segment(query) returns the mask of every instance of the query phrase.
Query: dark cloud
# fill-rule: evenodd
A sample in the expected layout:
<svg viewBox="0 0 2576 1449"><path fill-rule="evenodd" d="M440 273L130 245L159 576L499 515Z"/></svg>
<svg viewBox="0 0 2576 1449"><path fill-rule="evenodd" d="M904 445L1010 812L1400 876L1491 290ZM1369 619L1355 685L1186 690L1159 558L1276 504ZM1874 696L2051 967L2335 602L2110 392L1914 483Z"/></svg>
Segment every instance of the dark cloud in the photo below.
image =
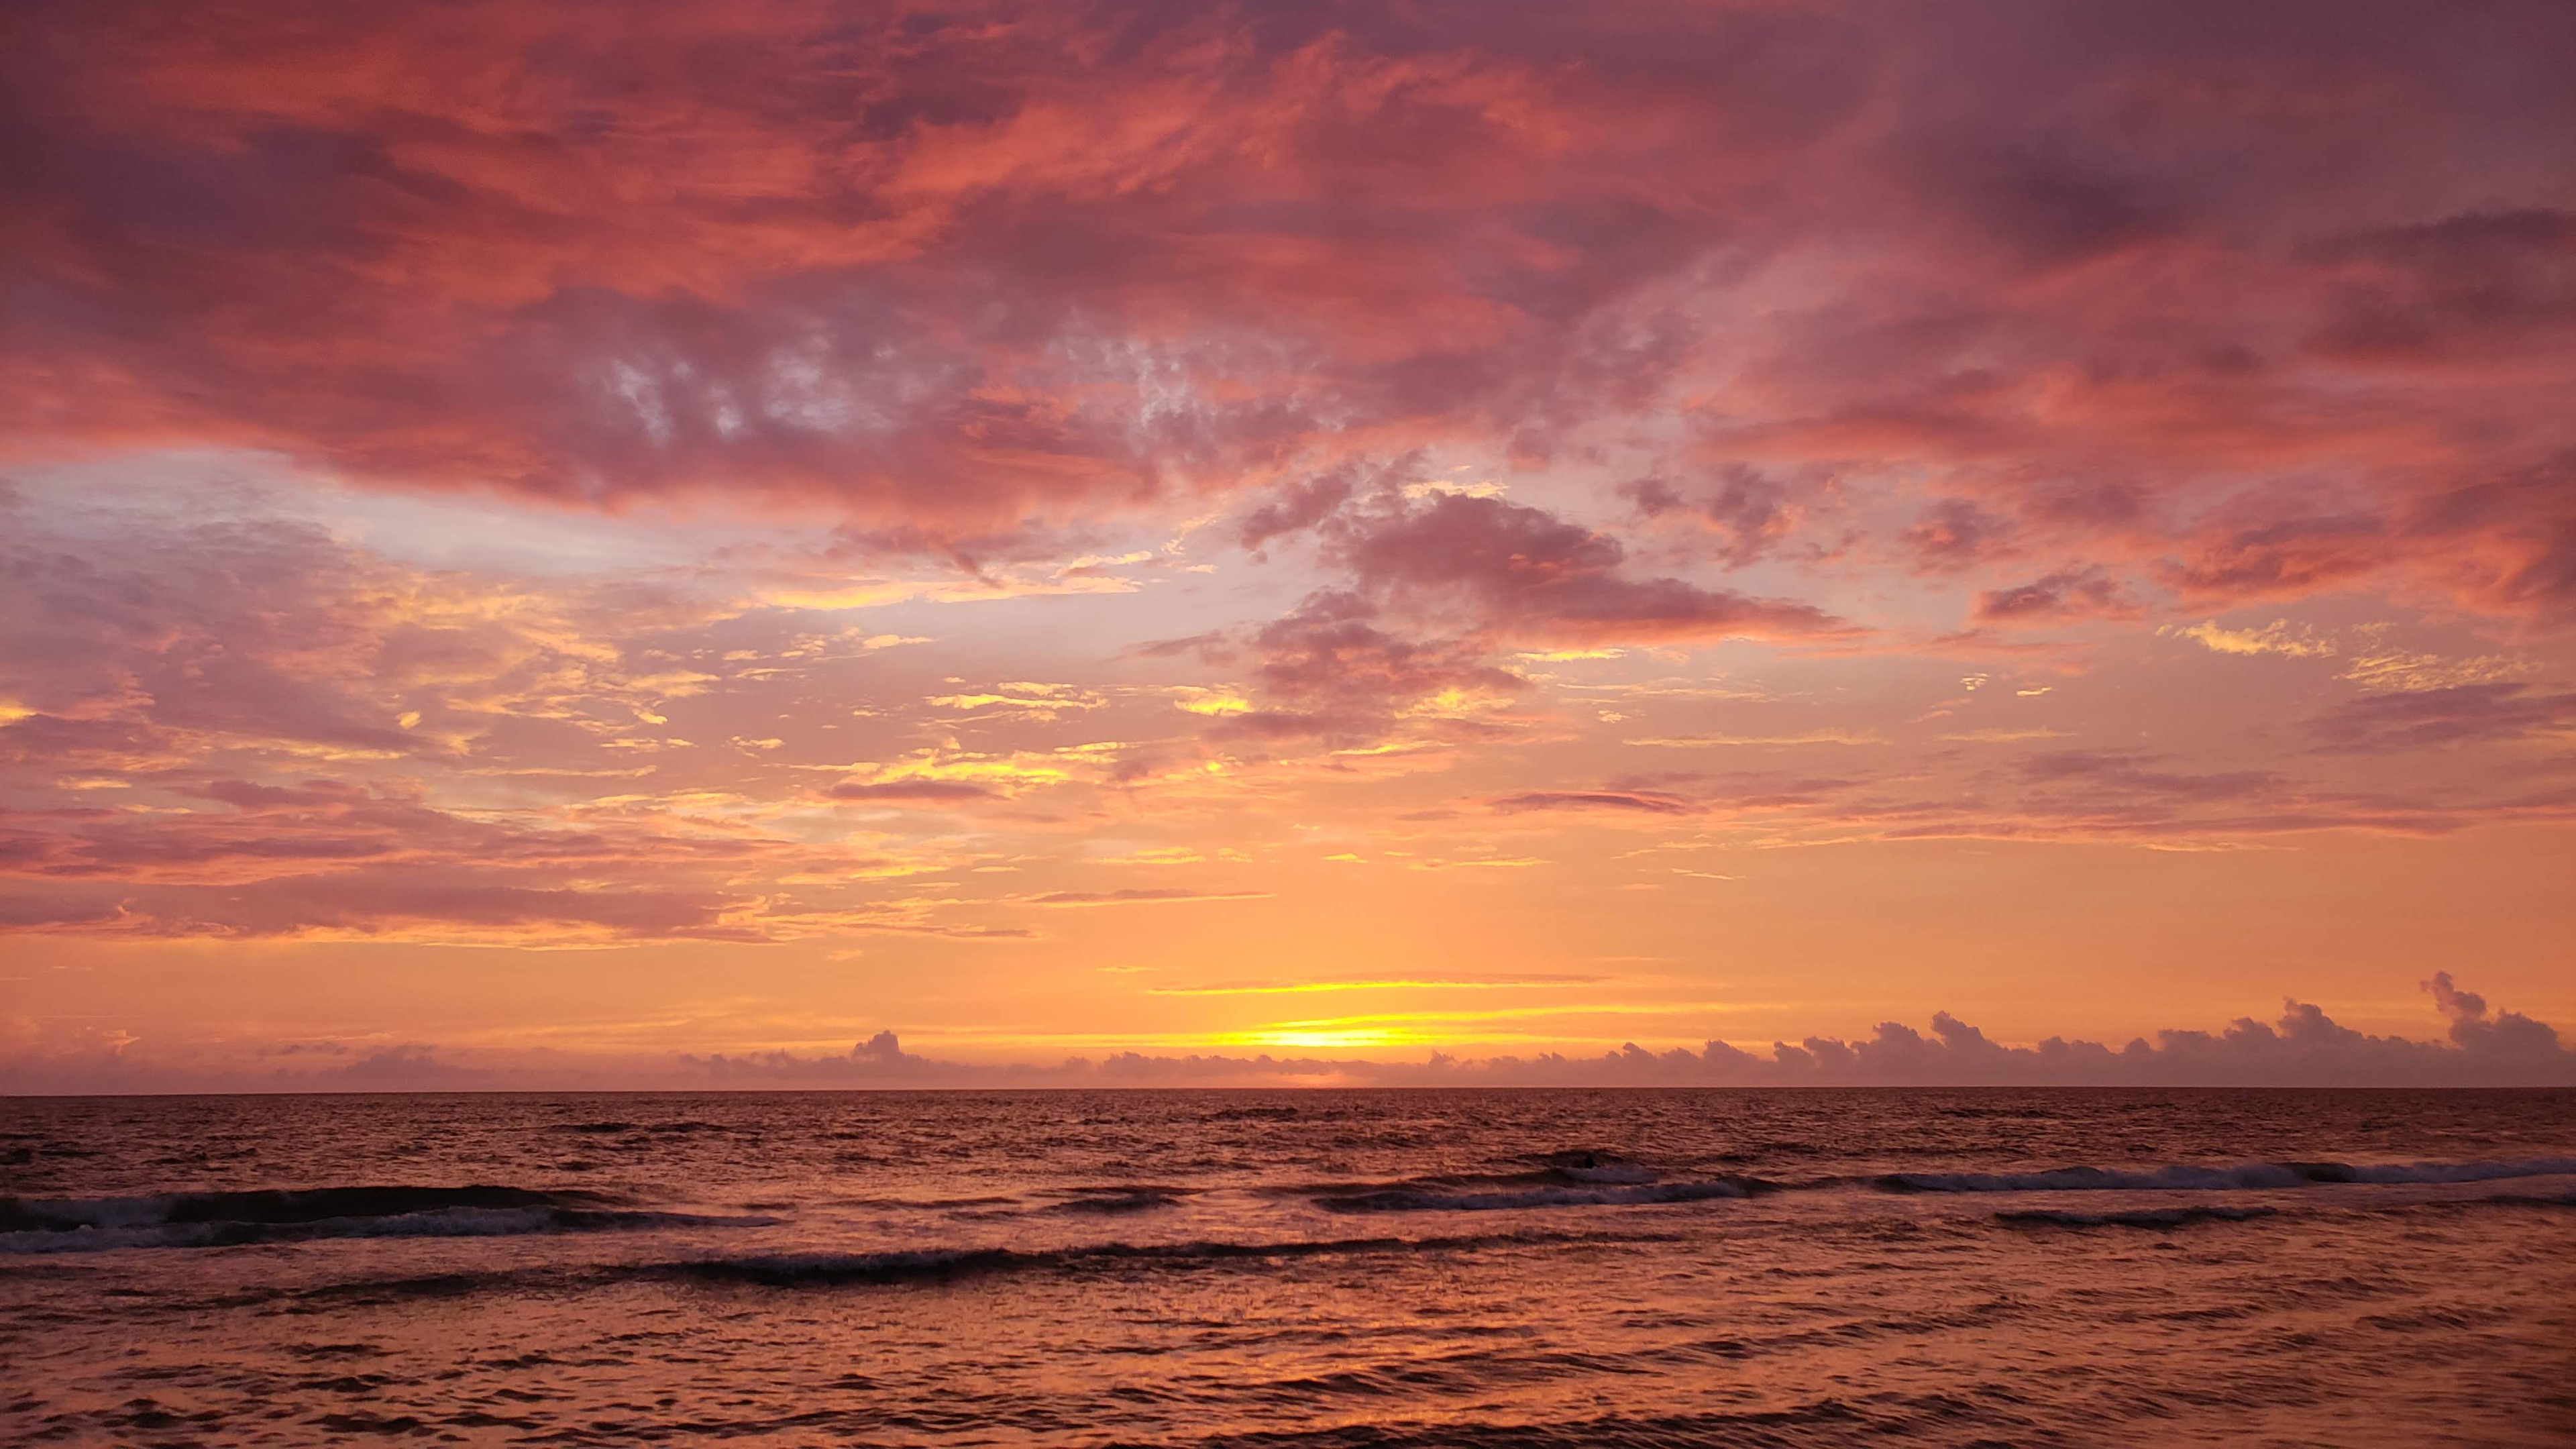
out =
<svg viewBox="0 0 2576 1449"><path fill-rule="evenodd" d="M2024 585L1980 593L1972 613L1978 623L2047 624L2123 615L2135 611L2124 601L2118 583L2096 567L2052 572Z"/></svg>
<svg viewBox="0 0 2576 1449"><path fill-rule="evenodd" d="M1649 822L1657 818L1756 819L1770 840L1979 840L2037 842L2117 842L2180 850L2251 848L2264 838L2334 830L2435 837L2508 822L2560 823L2576 818L2576 788L2544 780L2503 792L2466 793L2447 789L2357 791L2321 789L2275 769L2191 769L2173 757L2144 751L2036 749L2011 763L1982 769L1952 790L1926 789L1916 771L1827 777L1751 771L1668 771L1609 777L1592 788L1527 790L1465 802L1490 811L1533 816L1561 814ZM1657 745L1735 749L1762 742L1715 735L1652 740ZM2017 742L2009 730L2001 738L1953 737L1984 744Z"/></svg>
<svg viewBox="0 0 2576 1449"><path fill-rule="evenodd" d="M945 805L963 804L1003 798L999 792L988 786L969 781L930 779L896 779L876 782L846 782L833 786L827 794L834 800L896 804Z"/></svg>
<svg viewBox="0 0 2576 1449"><path fill-rule="evenodd" d="M2426 690L2370 694L2351 699L2308 721L2308 728L2327 750L2379 753L2535 738L2576 732L2576 693L2543 693L2526 684L2498 682Z"/></svg>
<svg viewBox="0 0 2576 1449"><path fill-rule="evenodd" d="M335 1083L343 1090L369 1091L388 1090L431 1090L467 1087L489 1079L493 1073L442 1061L428 1044L412 1043L370 1051L342 1066L317 1074L317 1085L328 1091L327 1083Z"/></svg>
<svg viewBox="0 0 2576 1449"><path fill-rule="evenodd" d="M2428 222L2349 234L2318 245L2315 254L2336 277L2332 310L2310 345L2342 359L2383 364L2414 364L2467 356L2492 357L2561 344L2576 325L2576 212L2532 208L2513 211L2466 213Z"/></svg>
<svg viewBox="0 0 2576 1449"><path fill-rule="evenodd" d="M66 885L29 890L6 924L17 930L65 930L132 938L246 939L341 935L469 939L480 933L502 933L531 940L592 934L611 939L759 940L761 932L725 920L731 900L713 889L526 885L523 877L459 866L444 865L264 875L247 885L163 884L106 888Z"/></svg>
<svg viewBox="0 0 2576 1449"><path fill-rule="evenodd" d="M1731 568L1747 566L1779 548L1793 534L1801 518L1800 504L1786 484L1747 467L1738 464L1721 470L1714 480L1688 488L1661 478L1643 478L1621 485L1618 490L1646 520L1680 518L1698 525L1717 542L1716 559Z"/></svg>
<svg viewBox="0 0 2576 1449"><path fill-rule="evenodd" d="M1498 642L1571 645L1720 639L1731 637L1790 638L1834 634L1847 626L1811 605L1708 589L1674 578L1636 578L1624 566L1627 550L1618 540L1535 508L1489 497L1441 492L1421 501L1389 500L1362 514L1341 518L1327 534L1327 560L1350 570L1360 592L1401 602L1459 609L1475 635Z"/></svg>
<svg viewBox="0 0 2576 1449"><path fill-rule="evenodd" d="M1131 646L1122 652L1122 658L1169 658L1192 654L1203 663L1217 666L1231 663L1239 654L1238 643L1228 631L1214 630L1181 637L1149 641Z"/></svg>
<svg viewBox="0 0 2576 1449"><path fill-rule="evenodd" d="M1664 792L1604 790L1594 791L1521 791L1491 799L1490 808L1505 813L1552 811L1628 813L1661 816L1680 816L1695 813L1699 807L1684 798Z"/></svg>
<svg viewBox="0 0 2576 1449"><path fill-rule="evenodd" d="M2021 763L2021 776L2035 784L2178 802L2244 799L2279 790L2287 781L2276 773L2264 771L2236 771L2189 773L2154 767L2159 757L2135 751L2067 750L2039 752Z"/></svg>
<svg viewBox="0 0 2576 1449"><path fill-rule="evenodd" d="M1524 677L1486 661L1481 652L1454 642L1407 640L1378 627L1379 607L1352 591L1327 590L1308 596L1295 611L1259 629L1251 639L1257 678L1273 706L1226 717L1214 726L1219 736L1282 738L1301 735L1365 735L1383 731L1405 706L1451 691L1512 695L1529 687Z"/></svg>
<svg viewBox="0 0 2576 1449"><path fill-rule="evenodd" d="M2372 516L2295 517L2245 525L2216 524L2187 541L2188 554L2164 562L2160 569L2162 581L2191 601L2261 599L2301 595L2352 582L2384 569L2390 561L2386 523Z"/></svg>
<svg viewBox="0 0 2576 1449"><path fill-rule="evenodd" d="M2261 17L2190 3L2157 26L2117 11L2001 5L1970 20L1896 7L1571 12L1542 4L1166 8L960 2L893 25L803 6L698 12L635 28L568 4L295 5L258 28L140 2L20 4L4 68L11 316L0 371L29 451L242 446L321 463L362 485L506 490L585 507L671 494L824 505L851 516L850 550L946 556L971 572L1121 511L1252 493L1238 536L1254 547L1323 519L1367 459L1490 446L1518 465L1581 464L1679 424L1631 495L1646 513L1699 519L1725 567L1778 554L1801 510L1776 480L1828 476L1859 501L1946 500L1898 534L1923 568L1960 570L2050 541L2073 557L2153 564L2196 596L2262 596L2389 570L2436 580L2499 612L2566 614L2576 545L2501 523L2461 541L2496 554L2483 579L2434 557L2268 535L2282 517L2156 534L2245 492L2324 492L2316 518L2398 518L2412 498L2563 454L2575 228L2562 187L2576 116L2556 66L2576 23L2549 6L2515 7L2509 47L2483 8L2294 4ZM1619 620L1701 618L1704 599L1619 605Z"/></svg>
<svg viewBox="0 0 2576 1449"><path fill-rule="evenodd" d="M1255 550L1275 538L1311 528L1353 496L1355 484L1353 470L1345 468L1281 486L1274 498L1245 517L1237 536L1242 547Z"/></svg>
<svg viewBox="0 0 2576 1449"><path fill-rule="evenodd" d="M1104 891L1057 891L1017 898L1017 903L1039 907L1072 908L1122 905L1219 901L1265 898L1270 892L1253 890L1233 891L1200 891L1158 888L1124 888Z"/></svg>
<svg viewBox="0 0 2576 1449"><path fill-rule="evenodd" d="M1944 572L1962 570L2018 555L2017 532L2011 521L1967 499L1945 499L1930 508L1900 536L1923 569Z"/></svg>

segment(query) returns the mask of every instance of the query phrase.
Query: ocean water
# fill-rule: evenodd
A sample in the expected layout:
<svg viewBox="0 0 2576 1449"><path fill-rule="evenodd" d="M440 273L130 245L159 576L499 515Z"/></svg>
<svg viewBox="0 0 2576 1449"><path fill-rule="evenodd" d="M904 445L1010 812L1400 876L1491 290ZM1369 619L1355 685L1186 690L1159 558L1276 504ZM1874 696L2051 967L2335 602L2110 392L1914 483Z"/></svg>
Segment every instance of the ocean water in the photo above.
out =
<svg viewBox="0 0 2576 1449"><path fill-rule="evenodd" d="M700 1444L1409 1446L1932 1445L2567 1445L2576 1442L2576 1092L1704 1091L1700 1090L354 1096L0 1100L0 1441L9 1444Z"/></svg>

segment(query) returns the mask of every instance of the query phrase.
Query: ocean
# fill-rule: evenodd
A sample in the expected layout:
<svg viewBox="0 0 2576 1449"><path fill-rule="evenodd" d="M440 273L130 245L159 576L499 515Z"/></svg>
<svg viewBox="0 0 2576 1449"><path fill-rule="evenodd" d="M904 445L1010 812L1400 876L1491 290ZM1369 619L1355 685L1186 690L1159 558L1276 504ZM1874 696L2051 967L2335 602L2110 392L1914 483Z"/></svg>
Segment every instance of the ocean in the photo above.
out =
<svg viewBox="0 0 2576 1449"><path fill-rule="evenodd" d="M695 1444L1378 1446L2565 1445L2576 1443L2576 1091L1889 1090L960 1092L5 1099L0 1113L0 1442L15 1444Z"/></svg>

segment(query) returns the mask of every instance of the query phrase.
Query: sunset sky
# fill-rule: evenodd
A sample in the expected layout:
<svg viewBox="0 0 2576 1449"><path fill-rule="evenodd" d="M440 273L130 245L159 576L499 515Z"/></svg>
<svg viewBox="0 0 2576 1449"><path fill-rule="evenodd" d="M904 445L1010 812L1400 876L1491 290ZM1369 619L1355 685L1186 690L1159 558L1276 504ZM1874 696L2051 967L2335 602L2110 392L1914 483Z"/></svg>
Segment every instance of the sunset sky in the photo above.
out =
<svg viewBox="0 0 2576 1449"><path fill-rule="evenodd" d="M2209 1032L2313 1002L2349 1033L2524 1053L2576 1011L2576 6L1899 5L82 4L12 6L0 54L0 1089L767 1082L834 1059L894 1080L1083 1059L1292 1058L1335 1080L1377 1063L1715 1052L1966 1021L1995 1044Z"/></svg>

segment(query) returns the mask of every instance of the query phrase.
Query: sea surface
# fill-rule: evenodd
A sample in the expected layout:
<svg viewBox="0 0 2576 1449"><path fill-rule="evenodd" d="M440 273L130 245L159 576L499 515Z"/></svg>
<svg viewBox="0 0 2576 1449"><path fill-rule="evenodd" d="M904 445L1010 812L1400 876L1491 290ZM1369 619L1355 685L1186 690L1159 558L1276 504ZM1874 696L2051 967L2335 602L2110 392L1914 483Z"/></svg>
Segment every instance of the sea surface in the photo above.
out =
<svg viewBox="0 0 2576 1449"><path fill-rule="evenodd" d="M246 1445L340 1443L1384 1446L1963 1445L2568 1445L2576 1442L2576 1092L1501 1090L253 1097L0 1099L0 1444Z"/></svg>

